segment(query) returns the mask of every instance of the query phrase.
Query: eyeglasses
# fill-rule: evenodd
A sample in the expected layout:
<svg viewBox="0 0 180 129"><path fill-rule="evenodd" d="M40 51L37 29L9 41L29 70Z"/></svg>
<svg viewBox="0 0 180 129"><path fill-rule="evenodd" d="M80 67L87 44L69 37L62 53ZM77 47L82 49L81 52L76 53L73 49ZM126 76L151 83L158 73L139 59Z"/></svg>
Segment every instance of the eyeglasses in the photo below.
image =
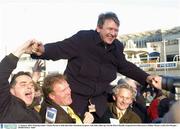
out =
<svg viewBox="0 0 180 129"><path fill-rule="evenodd" d="M116 97L122 100L127 101L129 101L133 99L130 97L118 96Z"/></svg>

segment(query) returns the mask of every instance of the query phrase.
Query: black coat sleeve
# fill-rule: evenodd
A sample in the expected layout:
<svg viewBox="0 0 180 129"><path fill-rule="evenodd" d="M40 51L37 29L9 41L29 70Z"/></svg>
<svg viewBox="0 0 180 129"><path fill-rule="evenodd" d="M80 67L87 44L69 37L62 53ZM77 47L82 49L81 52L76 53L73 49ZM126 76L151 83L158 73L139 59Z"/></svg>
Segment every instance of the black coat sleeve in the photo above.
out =
<svg viewBox="0 0 180 129"><path fill-rule="evenodd" d="M40 59L53 60L53 61L61 59L68 59L75 58L78 54L78 50L79 50L81 45L80 45L82 42L82 36L81 31L71 37L66 39L62 41L60 41L53 43L48 43L44 45L45 49L45 53L41 56L37 56L32 54L31 57L35 59Z"/></svg>
<svg viewBox="0 0 180 129"><path fill-rule="evenodd" d="M2 112L4 108L2 107L6 107L6 105L9 101L11 97L10 90L10 86L8 80L12 72L16 67L17 66L18 58L12 54L9 55L5 57L4 57L0 63L0 112Z"/></svg>
<svg viewBox="0 0 180 129"><path fill-rule="evenodd" d="M146 80L147 76L148 76L150 75L138 67L134 64L130 62L125 59L125 54L124 56L123 49L124 49L123 44L119 43L116 48L118 52L116 53L118 53L117 56L119 61L118 64L119 64L118 67L118 72L130 78L135 80L144 86L148 85L147 84Z"/></svg>

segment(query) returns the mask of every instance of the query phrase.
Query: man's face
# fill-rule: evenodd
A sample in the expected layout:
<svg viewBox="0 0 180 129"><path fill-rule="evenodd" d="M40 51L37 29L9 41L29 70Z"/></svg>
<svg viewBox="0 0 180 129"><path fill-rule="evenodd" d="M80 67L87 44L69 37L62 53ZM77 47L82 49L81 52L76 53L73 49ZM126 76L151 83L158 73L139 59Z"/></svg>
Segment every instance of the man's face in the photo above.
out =
<svg viewBox="0 0 180 129"><path fill-rule="evenodd" d="M27 106L31 105L33 101L34 97L34 95L35 91L33 82L31 77L30 77L26 75L22 75L16 78L16 84L13 86L12 87L10 90L11 94L12 94L17 97L24 101Z"/></svg>
<svg viewBox="0 0 180 129"><path fill-rule="evenodd" d="M67 106L71 104L72 102L71 94L71 90L69 86L69 85L66 80L62 80L56 83L54 83L53 87L53 91L54 92L50 93L49 97L57 104L63 106Z"/></svg>
<svg viewBox="0 0 180 129"><path fill-rule="evenodd" d="M132 102L133 101L132 96L132 92L131 94L130 90L123 88L121 88L118 93L118 95L117 93L114 97L113 95L113 99L117 102L116 103L117 108L121 109L119 110L123 110L127 109Z"/></svg>
<svg viewBox="0 0 180 129"><path fill-rule="evenodd" d="M98 33L99 33L101 38L104 42L108 44L112 44L112 43L116 38L118 34L119 28L118 30L119 26L113 21L114 20L109 19L105 20L105 21L102 27L98 26L97 25L97 29L96 29Z"/></svg>

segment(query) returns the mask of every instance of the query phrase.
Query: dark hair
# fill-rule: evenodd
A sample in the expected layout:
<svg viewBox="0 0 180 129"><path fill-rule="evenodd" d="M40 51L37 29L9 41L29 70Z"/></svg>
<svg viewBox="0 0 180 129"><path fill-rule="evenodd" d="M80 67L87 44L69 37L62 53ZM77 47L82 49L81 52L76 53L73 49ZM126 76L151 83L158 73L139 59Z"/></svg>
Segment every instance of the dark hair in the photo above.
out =
<svg viewBox="0 0 180 129"><path fill-rule="evenodd" d="M119 27L120 23L120 22L116 14L112 12L106 12L108 13L103 13L99 15L97 25L98 26L101 28L103 25L104 24L105 20L110 19L114 21Z"/></svg>
<svg viewBox="0 0 180 129"><path fill-rule="evenodd" d="M28 77L32 78L30 73L28 72L21 71L19 72L18 73L13 75L11 81L10 80L10 85L11 87L16 84L16 78L23 75L30 76Z"/></svg>
<svg viewBox="0 0 180 129"><path fill-rule="evenodd" d="M159 117L163 117L169 110L171 105L171 99L167 98L163 98L162 101L161 99L158 105L158 111Z"/></svg>
<svg viewBox="0 0 180 129"><path fill-rule="evenodd" d="M51 74L45 77L44 82L42 87L43 93L45 98L48 98L48 96L52 91L53 93L53 84L58 83L56 82L61 82L62 80L66 80L66 77L64 75L57 73L53 74Z"/></svg>

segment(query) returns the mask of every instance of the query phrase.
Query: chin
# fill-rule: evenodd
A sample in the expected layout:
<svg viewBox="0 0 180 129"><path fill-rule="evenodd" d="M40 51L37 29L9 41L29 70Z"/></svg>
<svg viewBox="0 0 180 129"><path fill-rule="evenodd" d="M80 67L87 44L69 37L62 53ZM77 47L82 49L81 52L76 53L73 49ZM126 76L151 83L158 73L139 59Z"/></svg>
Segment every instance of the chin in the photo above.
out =
<svg viewBox="0 0 180 129"><path fill-rule="evenodd" d="M30 106L32 103L33 102L29 103L29 102L25 104L28 106Z"/></svg>
<svg viewBox="0 0 180 129"><path fill-rule="evenodd" d="M113 43L110 41L109 42L105 42L110 45L111 44Z"/></svg>

